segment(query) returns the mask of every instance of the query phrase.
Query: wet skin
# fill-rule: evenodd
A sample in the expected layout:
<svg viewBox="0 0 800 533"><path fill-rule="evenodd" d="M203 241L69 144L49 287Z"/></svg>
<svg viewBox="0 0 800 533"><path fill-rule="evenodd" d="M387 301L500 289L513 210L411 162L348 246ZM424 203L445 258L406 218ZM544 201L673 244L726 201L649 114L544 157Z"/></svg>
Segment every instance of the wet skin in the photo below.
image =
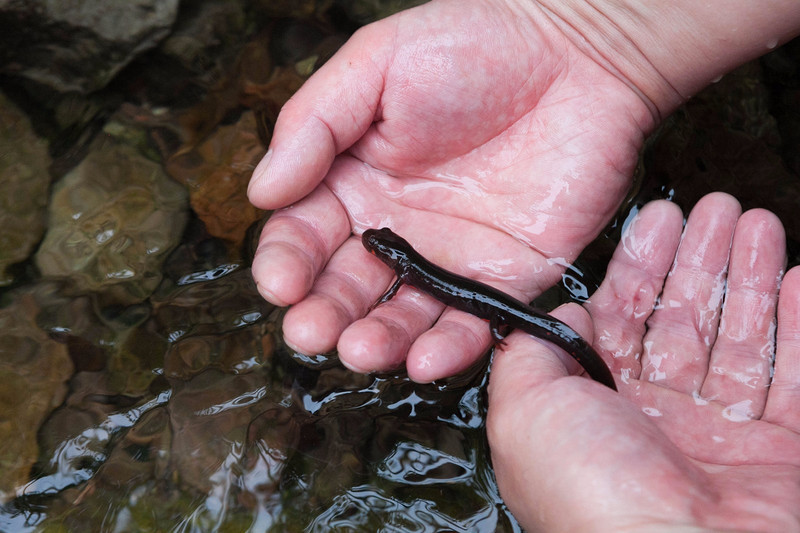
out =
<svg viewBox="0 0 800 533"><path fill-rule="evenodd" d="M448 271L430 262L413 249L408 242L387 228L366 230L361 239L366 249L395 271L397 279L394 283L375 305L385 302L392 298L404 283L423 291L447 305L489 321L492 335L496 343L502 343L503 335L499 329L505 326L521 330L538 338L551 342L571 355L586 371L591 378L617 391L611 371L594 349L568 325L490 286Z"/></svg>

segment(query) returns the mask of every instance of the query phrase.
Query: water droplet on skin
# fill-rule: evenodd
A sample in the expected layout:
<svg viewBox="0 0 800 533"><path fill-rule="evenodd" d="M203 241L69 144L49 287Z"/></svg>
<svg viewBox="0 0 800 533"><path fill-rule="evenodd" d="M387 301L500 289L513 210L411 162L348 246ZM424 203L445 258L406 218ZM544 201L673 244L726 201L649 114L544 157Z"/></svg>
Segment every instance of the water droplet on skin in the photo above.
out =
<svg viewBox="0 0 800 533"><path fill-rule="evenodd" d="M664 415L657 409L652 407L651 407L643 407L642 410L646 415L653 417L660 417Z"/></svg>
<svg viewBox="0 0 800 533"><path fill-rule="evenodd" d="M749 421L753 418L753 413L751 408L752 400L744 400L727 406L722 412L722 416L727 419L734 422L740 422Z"/></svg>
<svg viewBox="0 0 800 533"><path fill-rule="evenodd" d="M767 49L770 50L771 50L777 47L778 43L778 39L777 38L773 38L767 42Z"/></svg>
<svg viewBox="0 0 800 533"><path fill-rule="evenodd" d="M426 354L421 357L417 366L420 369L424 369L429 368L432 366L431 359L432 359L431 354Z"/></svg>
<svg viewBox="0 0 800 533"><path fill-rule="evenodd" d="M566 269L572 267L571 263L566 260L566 258L560 257L550 257L546 260L548 265L555 265L563 267Z"/></svg>
<svg viewBox="0 0 800 533"><path fill-rule="evenodd" d="M713 398L711 399L704 398L700 395L698 391L693 391L692 395L695 405L702 406L708 405Z"/></svg>
<svg viewBox="0 0 800 533"><path fill-rule="evenodd" d="M517 275L508 273L514 265L514 261L510 259L504 259L490 260L485 260L468 262L467 266L471 271L482 273L493 279L510 281L514 281L518 279Z"/></svg>
<svg viewBox="0 0 800 533"><path fill-rule="evenodd" d="M649 362L642 371L642 377L651 382L655 382L667 379L667 375L662 365L666 366L666 361L673 358L673 355L668 353L660 353L658 354L651 352L652 346L652 341L649 341L643 344L648 355Z"/></svg>

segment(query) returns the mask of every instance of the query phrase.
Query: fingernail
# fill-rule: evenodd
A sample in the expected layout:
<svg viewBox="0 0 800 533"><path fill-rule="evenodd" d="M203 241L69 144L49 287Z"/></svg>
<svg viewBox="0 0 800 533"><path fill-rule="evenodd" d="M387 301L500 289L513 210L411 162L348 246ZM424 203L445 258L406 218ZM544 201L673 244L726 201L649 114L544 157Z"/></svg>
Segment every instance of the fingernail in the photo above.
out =
<svg viewBox="0 0 800 533"><path fill-rule="evenodd" d="M248 185L248 194L250 193L252 188L256 182L261 181L264 177L266 173L270 161L274 150L270 147L261 160L257 165L254 170L252 174L251 179Z"/></svg>
<svg viewBox="0 0 800 533"><path fill-rule="evenodd" d="M273 149L270 147L260 161L254 170L253 174L258 180L265 174L268 167L273 154Z"/></svg>

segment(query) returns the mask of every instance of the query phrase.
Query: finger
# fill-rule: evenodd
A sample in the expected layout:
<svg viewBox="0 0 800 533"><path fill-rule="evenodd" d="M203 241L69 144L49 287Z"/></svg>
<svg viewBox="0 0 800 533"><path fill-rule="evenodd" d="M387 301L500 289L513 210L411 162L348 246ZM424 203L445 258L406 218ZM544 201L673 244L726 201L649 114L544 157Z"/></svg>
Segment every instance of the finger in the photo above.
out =
<svg viewBox="0 0 800 533"><path fill-rule="evenodd" d="M735 407L737 414L750 418L760 417L765 404L771 371L771 362L774 350L775 317L780 279L786 261L784 232L780 220L770 212L758 209L745 212L738 221L733 238L724 306L717 339L712 350L708 373L701 389L701 396Z"/></svg>
<svg viewBox="0 0 800 533"><path fill-rule="evenodd" d="M335 347L342 332L353 322L364 315L369 307L380 295L381 288L387 286L392 276L391 272L384 269L382 263L365 251L360 242L360 238L352 237L338 248L316 280L310 292L303 300L291 307L284 317L283 330L285 340L288 345L301 353L314 354L330 351Z"/></svg>
<svg viewBox="0 0 800 533"><path fill-rule="evenodd" d="M335 156L351 146L369 127L376 118L383 87L381 59L389 55L381 53L382 43L392 43L386 34L387 24L376 29L375 25L361 29L299 89L283 107L276 122L269 150L255 170L248 189L250 202L263 209L274 209L288 205L310 193L324 177L331 165Z"/></svg>
<svg viewBox="0 0 800 533"><path fill-rule="evenodd" d="M527 334L514 332L506 338L504 346L496 351L492 366L489 393L489 406L496 401L502 404L514 404L535 388L548 384L556 380L580 373L582 369L578 363L564 351L550 343ZM550 313L566 323L589 342L592 343L592 319L578 304L566 304ZM591 383L587 378L585 383Z"/></svg>
<svg viewBox="0 0 800 533"><path fill-rule="evenodd" d="M252 274L259 291L264 298L275 305L284 306L298 302L309 292L316 278L325 266L332 254L350 234L350 224L347 215L334 195L325 187L319 187L311 194L290 208L274 212L263 228L252 264Z"/></svg>
<svg viewBox="0 0 800 533"><path fill-rule="evenodd" d="M621 483L639 488L635 480L667 475L672 480L681 479L681 473L667 460L631 461L631 457L661 457L663 449L672 447L668 441L632 403L604 386L585 378L570 377L563 361L549 348L527 335L510 335L507 348L498 352L493 363L488 391L487 435L501 492L510 505L515 504L515 516L527 518L527 524L542 524L542 530L552 530L546 526L571 509L599 500L584 490L596 495L619 490L620 474L632 481ZM588 315L576 304L560 307L554 314L590 341L592 326ZM543 486L551 497L544 506L537 507ZM677 457L676 453L670 449L669 457ZM587 473L587 469L598 469L595 473Z"/></svg>
<svg viewBox="0 0 800 533"><path fill-rule="evenodd" d="M456 265L455 270L468 277L480 279L517 299L527 301L555 282L560 269L535 252L521 246L517 241L486 227L470 225L459 231L460 221L448 224L451 230L443 236L435 236L431 229L439 226L434 223L424 225L415 242L419 242L423 255L430 250L432 260L449 268L448 261ZM462 372L470 367L486 354L492 342L489 322L465 312L451 307L445 310L432 328L424 332L411 344L405 365L409 376L414 381L426 383ZM468 265L459 269L457 265Z"/></svg>
<svg viewBox="0 0 800 533"><path fill-rule="evenodd" d="M667 278L658 307L648 321L648 331L643 343L642 369L641 378L685 393L698 392L706 374L711 347L715 341L723 295L730 247L735 225L741 212L738 202L732 197L723 193L712 193L702 198L690 213L672 270Z"/></svg>
<svg viewBox="0 0 800 533"><path fill-rule="evenodd" d="M604 281L585 306L591 315L594 324L595 348L605 356L613 374L619 373L625 382L629 378L638 378L641 372L640 359L647 321L653 310L675 256L682 230L683 218L680 208L671 202L657 201L648 204L640 211L626 228L609 264Z"/></svg>
<svg viewBox="0 0 800 533"><path fill-rule="evenodd" d="M581 428L583 411L587 405L593 405L592 399L582 402L580 408L572 410L577 398L584 400L583 395L576 395L575 387L591 385L587 379L568 383L569 370L549 346L528 335L516 332L507 337L505 347L495 352L488 390L487 436L490 442L493 464L497 470L498 479L504 498L517 501L520 505L514 510L515 516L532 518L526 523L535 523L541 519L541 513L535 506L536 498L531 499L531 483L538 479L552 479L551 470L553 453L574 447L565 445L558 433L549 430L555 424L557 428L567 420L571 429L564 433L570 437L569 444L574 444L575 428ZM591 324L585 311L582 318L559 316L580 334L591 335ZM564 409L563 400L567 400L568 408ZM545 512L553 512L549 506Z"/></svg>
<svg viewBox="0 0 800 533"><path fill-rule="evenodd" d="M488 322L469 314L449 307L437 321L434 328L422 334L411 347L406 363L407 372L410 378L416 382L425 383L454 375L467 369L487 353L492 341Z"/></svg>
<svg viewBox="0 0 800 533"><path fill-rule="evenodd" d="M492 342L488 322L451 307L442 312L443 306L425 293L405 287L392 300L377 307L363 320L356 322L343 333L338 345L339 355L345 365L356 371L379 371L394 368L405 359L409 377L418 382L429 382L464 371L485 354ZM411 220L390 216L398 233L408 238L421 253L437 264L475 278L483 276L491 284L522 299L528 299L528 294L541 292L541 284L552 283L558 272L545 259L506 236L501 236L494 230L433 213L418 212ZM497 257L512 257L521 255L520 260L497 260ZM536 278L536 284L527 281L534 274ZM515 284L527 287L525 292Z"/></svg>
<svg viewBox="0 0 800 533"><path fill-rule="evenodd" d="M409 286L404 286L392 299L379 305L369 313L367 317L352 324L341 335L337 347L341 362L350 369L359 372L387 371L395 368L403 363L413 342L433 325L445 306L426 294Z"/></svg>
<svg viewBox="0 0 800 533"><path fill-rule="evenodd" d="M800 411L797 407L800 402L800 267L796 267L787 272L781 284L778 303L778 315L776 339L776 355L774 367L774 373L762 419L800 433Z"/></svg>

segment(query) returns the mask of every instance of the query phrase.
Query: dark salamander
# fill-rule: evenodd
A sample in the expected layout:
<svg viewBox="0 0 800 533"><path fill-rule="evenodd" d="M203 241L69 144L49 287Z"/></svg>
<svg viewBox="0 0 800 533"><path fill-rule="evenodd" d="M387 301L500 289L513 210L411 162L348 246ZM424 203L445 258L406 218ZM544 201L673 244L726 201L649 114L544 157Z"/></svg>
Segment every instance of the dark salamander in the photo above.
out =
<svg viewBox="0 0 800 533"><path fill-rule="evenodd" d="M450 272L428 261L412 248L408 242L387 228L366 230L361 239L365 248L395 271L398 278L378 303L385 302L393 297L404 282L429 294L445 304L489 321L492 335L496 342L501 342L503 337L499 329L505 326L515 328L552 343L569 353L586 371L591 378L617 391L611 371L594 349L571 328L564 323L490 286Z"/></svg>

